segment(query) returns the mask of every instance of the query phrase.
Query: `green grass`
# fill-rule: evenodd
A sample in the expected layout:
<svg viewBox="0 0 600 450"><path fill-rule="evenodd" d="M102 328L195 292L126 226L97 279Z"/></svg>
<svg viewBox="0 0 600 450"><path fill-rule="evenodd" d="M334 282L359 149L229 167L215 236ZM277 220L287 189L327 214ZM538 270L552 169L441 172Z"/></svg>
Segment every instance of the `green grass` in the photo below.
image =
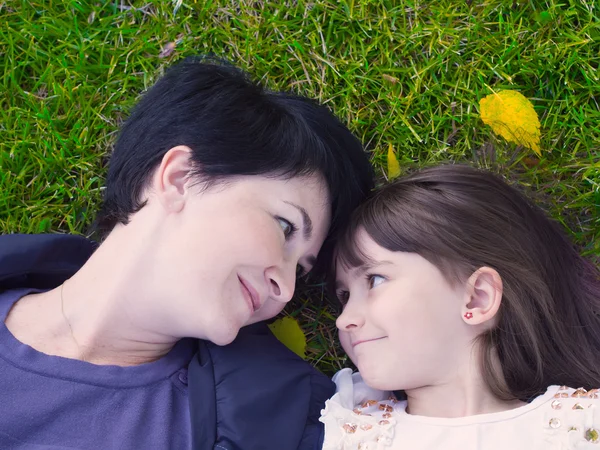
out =
<svg viewBox="0 0 600 450"><path fill-rule="evenodd" d="M140 93L154 82L167 65L187 55L211 53L231 60L273 89L290 89L318 99L330 107L364 142L380 175L384 177L387 146L392 143L404 168L444 161L462 161L493 169L530 187L563 224L588 256L600 257L600 86L598 71L600 60L600 11L593 0L502 1L328 0L273 2L265 1L185 0L175 12L176 2L58 0L0 2L0 3L0 232L85 232L101 199L105 162L118 128ZM482 97L500 89L518 90L532 101L542 123L542 157L494 136L478 117L478 102ZM329 374L346 362L336 343L332 309L313 307L323 293L319 287L301 293L288 312L300 318L309 338L310 361ZM171 55L161 59L160 52L168 43L176 43Z"/></svg>

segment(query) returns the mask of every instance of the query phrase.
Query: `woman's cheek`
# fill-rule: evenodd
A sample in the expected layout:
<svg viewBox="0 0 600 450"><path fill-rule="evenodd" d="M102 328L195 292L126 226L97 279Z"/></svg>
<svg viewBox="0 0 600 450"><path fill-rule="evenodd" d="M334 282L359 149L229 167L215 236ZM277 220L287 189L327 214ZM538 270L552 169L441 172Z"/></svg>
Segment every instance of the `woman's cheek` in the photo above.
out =
<svg viewBox="0 0 600 450"><path fill-rule="evenodd" d="M263 305L259 311L252 315L244 325L244 326L256 323L260 321L270 320L278 315L285 308L285 303L280 302L273 300L267 300L267 302Z"/></svg>
<svg viewBox="0 0 600 450"><path fill-rule="evenodd" d="M276 224L274 225L271 221L267 221L257 230L259 230L253 239L256 245L254 250L259 258L270 262L273 261L280 261L283 256L283 249L285 245L285 240L281 228Z"/></svg>

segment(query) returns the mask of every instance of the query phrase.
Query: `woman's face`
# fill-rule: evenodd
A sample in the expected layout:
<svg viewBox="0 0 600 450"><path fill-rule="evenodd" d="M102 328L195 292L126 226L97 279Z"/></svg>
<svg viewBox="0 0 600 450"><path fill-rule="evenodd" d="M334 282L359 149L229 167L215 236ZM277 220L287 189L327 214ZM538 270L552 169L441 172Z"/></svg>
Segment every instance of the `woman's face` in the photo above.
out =
<svg viewBox="0 0 600 450"><path fill-rule="evenodd" d="M356 242L373 263L369 266L346 270L338 264L336 276L336 289L338 297L345 305L342 313L337 320L340 338L343 347L370 386L384 390L412 389L424 386L443 383L455 377L460 358L470 343L471 336L464 332L466 328L461 316L461 307L465 294L464 287L452 287L437 267L416 253L393 252L379 246L362 229L357 235Z"/></svg>
<svg viewBox="0 0 600 450"><path fill-rule="evenodd" d="M165 221L156 259L161 267L160 279L168 281L169 314L181 336L202 338L223 346L232 341L241 327L273 317L278 314L292 297L298 271L310 271L328 231L330 219L330 206L326 186L319 176L298 177L287 180L257 176L236 177L222 185L197 192L187 199L181 212L169 215Z"/></svg>

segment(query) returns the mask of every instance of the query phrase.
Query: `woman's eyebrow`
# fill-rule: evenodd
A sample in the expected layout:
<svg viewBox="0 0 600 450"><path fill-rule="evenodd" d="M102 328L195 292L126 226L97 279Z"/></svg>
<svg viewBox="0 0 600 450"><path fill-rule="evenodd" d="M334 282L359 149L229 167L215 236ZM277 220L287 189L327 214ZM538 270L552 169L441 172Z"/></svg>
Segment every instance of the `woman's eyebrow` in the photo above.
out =
<svg viewBox="0 0 600 450"><path fill-rule="evenodd" d="M302 207L292 202L284 201L286 203L294 207L301 213L303 220L303 233L305 240L309 241L312 236L313 226L312 221L310 217L305 208Z"/></svg>

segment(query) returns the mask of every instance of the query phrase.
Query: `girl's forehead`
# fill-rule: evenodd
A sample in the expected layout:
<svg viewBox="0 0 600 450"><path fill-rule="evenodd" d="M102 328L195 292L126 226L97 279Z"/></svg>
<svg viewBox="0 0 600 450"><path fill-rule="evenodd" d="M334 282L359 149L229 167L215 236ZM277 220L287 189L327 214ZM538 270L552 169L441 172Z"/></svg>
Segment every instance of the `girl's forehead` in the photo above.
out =
<svg viewBox="0 0 600 450"><path fill-rule="evenodd" d="M368 234L364 229L359 227L349 235L343 238L338 246L335 257L336 273L342 270L345 272L350 272L355 268L361 266L369 265L375 262L378 258L378 250L383 250Z"/></svg>

